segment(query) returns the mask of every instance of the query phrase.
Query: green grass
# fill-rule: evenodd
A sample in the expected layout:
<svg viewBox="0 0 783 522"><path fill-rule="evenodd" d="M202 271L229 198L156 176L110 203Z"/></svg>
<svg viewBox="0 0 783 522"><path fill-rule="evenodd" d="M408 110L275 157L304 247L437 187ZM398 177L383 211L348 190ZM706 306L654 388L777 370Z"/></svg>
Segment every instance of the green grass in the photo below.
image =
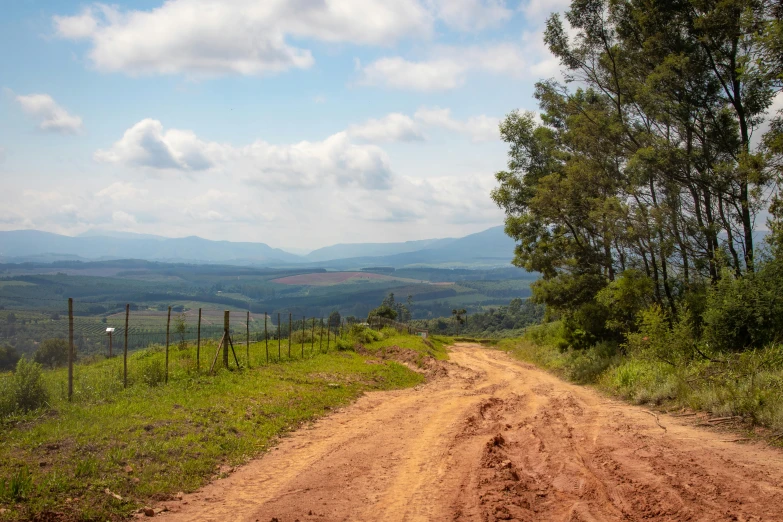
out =
<svg viewBox="0 0 783 522"><path fill-rule="evenodd" d="M605 392L637 404L653 405L666 409L688 408L708 412L717 416L739 416L751 426L766 428L774 441L783 442L783 345L771 345L764 349L724 354L713 360L695 358L675 366L653 358L636 355L623 355L610 345L600 344L586 350L561 350L558 336L559 326L556 322L529 328L523 339L503 339L495 346L521 360L535 364L573 382L594 385Z"/></svg>
<svg viewBox="0 0 783 522"><path fill-rule="evenodd" d="M202 372L196 372L193 347L171 350L169 384L161 383L164 355L158 347L135 353L128 359L130 388L122 388L122 358L108 359L76 367L74 402L67 402L64 370L45 371L50 409L5 417L0 425L0 507L6 509L0 520L28 519L46 512L61 512L75 520L123 519L133 510L156 499L165 499L179 491L193 491L221 473L221 466L235 466L261 454L270 447L281 434L354 399L367 390L380 390L413 386L423 381L423 377L398 363L367 364L367 358L352 351L336 351L333 339L330 353L317 353L307 343L305 357L301 358L301 345L292 346L293 360L267 364L263 342L251 345L251 369L220 370L214 377L204 374L206 356L202 356ZM442 343L432 342L386 330L387 338L369 343L371 352L393 344L440 358L447 356ZM247 366L244 346L237 346L242 366ZM211 359L215 349L214 343L203 350ZM121 501L106 493L106 489L123 497ZM270 349L277 357L277 345L270 342Z"/></svg>

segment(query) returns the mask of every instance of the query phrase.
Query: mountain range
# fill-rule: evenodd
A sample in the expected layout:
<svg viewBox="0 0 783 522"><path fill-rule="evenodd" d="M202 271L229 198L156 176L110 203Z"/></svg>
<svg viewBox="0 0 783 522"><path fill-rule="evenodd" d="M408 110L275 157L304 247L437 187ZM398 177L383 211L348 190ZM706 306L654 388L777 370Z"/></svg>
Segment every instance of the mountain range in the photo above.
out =
<svg viewBox="0 0 783 522"><path fill-rule="evenodd" d="M444 238L392 243L371 243L339 244L317 249L304 256L293 254L263 243L215 241L194 236L177 238L119 232L93 231L74 237L33 230L0 231L0 261L8 263L77 260L141 259L153 261L199 263L212 263L276 267L323 267L344 270L375 266L402 268L408 266L475 267L507 266L513 257L514 241L503 233L503 227L494 227L484 231L459 238Z"/></svg>

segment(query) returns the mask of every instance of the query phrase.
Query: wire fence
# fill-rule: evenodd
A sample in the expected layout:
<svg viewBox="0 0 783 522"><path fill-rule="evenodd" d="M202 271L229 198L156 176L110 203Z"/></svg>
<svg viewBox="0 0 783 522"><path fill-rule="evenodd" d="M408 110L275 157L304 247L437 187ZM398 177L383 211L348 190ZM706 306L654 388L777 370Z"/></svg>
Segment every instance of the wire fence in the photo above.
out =
<svg viewBox="0 0 783 522"><path fill-rule="evenodd" d="M250 368L256 365L299 360L336 349L354 324L334 313L328 317L297 317L291 312L277 312L254 314L249 311L210 309L205 308L187 309L180 305L150 309L127 303L122 312L100 316L85 314L94 303L84 301L29 298L18 297L19 302L25 299L45 301L46 307L25 308L16 302L12 309L4 306L0 312L0 340L23 337L30 345L43 349L46 342L53 340L60 342L59 349L67 351L67 396L69 400L74 396L75 363L101 357L116 361L111 375L124 389L139 381L168 383L172 356L177 359L178 368L185 364L196 373L215 373L218 368ZM164 368L145 367L137 371L129 367L129 354L151 348L165 352ZM404 332L426 336L427 332L383 317L372 317L366 326L376 329L388 327ZM144 365L143 359L132 359L132 364Z"/></svg>

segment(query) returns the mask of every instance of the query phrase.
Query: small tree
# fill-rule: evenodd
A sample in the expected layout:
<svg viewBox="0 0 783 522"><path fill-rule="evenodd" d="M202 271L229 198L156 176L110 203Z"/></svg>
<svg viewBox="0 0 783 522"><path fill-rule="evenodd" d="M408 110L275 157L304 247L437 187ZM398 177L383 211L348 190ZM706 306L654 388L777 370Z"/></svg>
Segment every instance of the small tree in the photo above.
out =
<svg viewBox="0 0 783 522"><path fill-rule="evenodd" d="M334 310L329 316L328 321L328 326L331 328L335 328L340 326L341 322L341 316L338 310Z"/></svg>
<svg viewBox="0 0 783 522"><path fill-rule="evenodd" d="M457 334L460 330L460 326L466 322L465 316L468 312L464 309L452 309L452 315L454 315L457 326Z"/></svg>
<svg viewBox="0 0 783 522"><path fill-rule="evenodd" d="M66 340L58 338L48 339L43 341L34 355L34 361L42 365L52 368L64 365L68 362L68 354L69 346Z"/></svg>
<svg viewBox="0 0 783 522"><path fill-rule="evenodd" d="M175 323L174 330L175 334L179 337L179 348L182 349L186 348L186 339L187 327L186 318L184 313L183 313L176 316L174 321Z"/></svg>

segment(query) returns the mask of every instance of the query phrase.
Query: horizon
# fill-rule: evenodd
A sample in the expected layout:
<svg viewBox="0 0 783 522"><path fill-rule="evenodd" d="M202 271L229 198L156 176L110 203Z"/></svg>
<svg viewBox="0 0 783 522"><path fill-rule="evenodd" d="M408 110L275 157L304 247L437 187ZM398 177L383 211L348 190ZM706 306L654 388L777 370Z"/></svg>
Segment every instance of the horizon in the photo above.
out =
<svg viewBox="0 0 783 522"><path fill-rule="evenodd" d="M417 241L435 241L447 239L461 239L468 236L489 231L490 229L497 228L502 225L492 226L485 229L459 236L447 237L432 237L420 239L395 241L342 242L329 244L309 249L307 248L294 248L290 249L282 246L278 246L262 241L240 241L224 240L220 239L216 240L196 235L182 236L166 236L155 234L136 233L134 232L98 229L92 229L73 235L62 233L36 229L22 229L0 230L0 232L26 232L28 231L50 233L72 238L87 237L114 237L118 238L122 236L101 235L101 232L110 234L115 233L126 234L132 236L141 236L138 238L143 240L144 236L162 239L183 239L194 238L211 241L227 241L233 243L245 243L264 244L274 249L281 250L287 253L303 257L322 249L339 246L368 245L387 245L405 243Z"/></svg>
<svg viewBox="0 0 783 522"><path fill-rule="evenodd" d="M251 1L212 2L222 16L209 16L192 0L154 0L109 5L72 1L15 3L6 8L0 41L17 52L0 55L0 121L0 174L6 183L0 198L0 230L33 229L74 236L92 228L175 237L195 235L208 239L267 243L285 249L315 249L337 243L392 242L462 236L502 224L504 213L489 199L495 172L506 168L507 146L499 139L498 124L512 109L537 109L532 94L534 81L559 75L557 63L540 39L547 15L566 6L567 2L480 0L406 0L392 4L374 0L363 3L362 10L308 4L293 14L284 1L268 3L262 11ZM166 37L148 38L148 27L166 27ZM266 35L259 40L238 38L243 32Z"/></svg>

